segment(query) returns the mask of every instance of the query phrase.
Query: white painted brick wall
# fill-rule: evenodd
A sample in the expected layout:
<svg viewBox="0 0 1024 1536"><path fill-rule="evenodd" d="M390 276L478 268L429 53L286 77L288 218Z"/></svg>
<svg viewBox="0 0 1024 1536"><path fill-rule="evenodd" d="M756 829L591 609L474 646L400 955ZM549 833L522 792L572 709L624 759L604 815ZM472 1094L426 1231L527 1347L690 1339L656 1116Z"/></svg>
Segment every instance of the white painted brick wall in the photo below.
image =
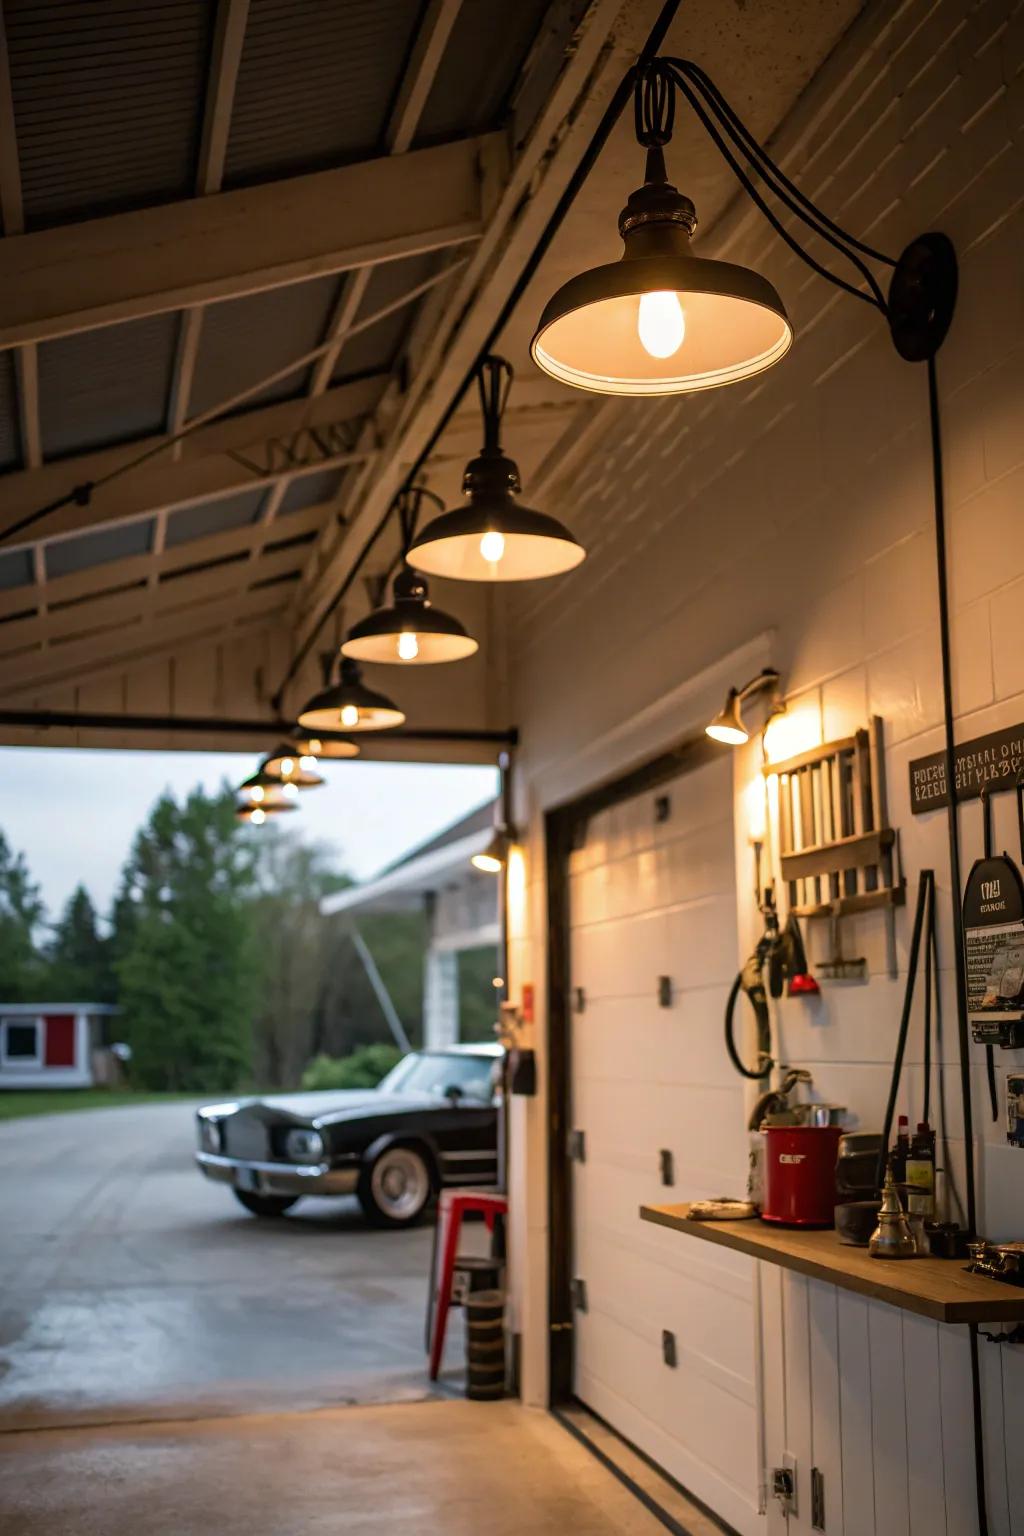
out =
<svg viewBox="0 0 1024 1536"><path fill-rule="evenodd" d="M698 250L760 267L781 291L798 333L790 358L752 384L677 401L597 402L546 479L542 503L582 535L591 555L580 573L518 593L512 607L514 717L521 728L520 809L531 830L528 900L513 947L513 977L535 981L542 1005L544 911L540 814L556 782L580 790L628 762L628 721L766 631L789 691L817 710L826 739L880 714L885 720L890 819L900 830L911 907L921 866L938 873L950 1117L958 1104L945 816L909 816L907 762L941 745L941 694L925 373L897 358L880 317L815 279L742 204L730 210ZM876 3L827 64L775 141L785 165L839 222L893 252L925 228L943 228L958 249L962 285L958 313L938 363L946 462L957 733L962 739L1024 719L1024 6L1011 0ZM851 928L849 948L872 962L867 988L829 989L819 1011L788 1005L781 1022L788 1054L812 1065L822 1097L840 1099L868 1126L880 1122L903 985L884 974L883 919L873 914ZM871 1359L893 1332L910 1409L932 1373L942 1382L943 1419L929 1453L945 1459L947 1536L975 1529L969 1485L969 1405L961 1335L892 1314L871 1319ZM1024 1482L1018 1445L1024 1414L1024 1351L984 1347L992 1531L1024 1534ZM525 1252L520 1292L527 1373L544 1374L544 1103L517 1107L515 1164L528 1186L520 1219ZM991 1235L1024 1235L1024 1153L1006 1150L1002 1127L987 1120L982 1055L973 1064L982 1218ZM925 1530L921 1470L876 1441L862 1452L875 1471L877 1523L847 1500L846 1532ZM854 1377L843 1381L843 1422L878 1409L879 1382L859 1404ZM912 1115L921 1101L920 1041L914 1038L905 1077ZM979 808L963 810L965 865L981 850ZM997 802L998 844L1016 846L1010 796ZM663 728L666 742L700 717L694 700ZM899 954L904 965L912 910L897 916ZM753 932L745 895L749 865L742 865L741 925ZM1000 1075L1024 1056L999 1055ZM604 759L591 744L608 737Z"/></svg>

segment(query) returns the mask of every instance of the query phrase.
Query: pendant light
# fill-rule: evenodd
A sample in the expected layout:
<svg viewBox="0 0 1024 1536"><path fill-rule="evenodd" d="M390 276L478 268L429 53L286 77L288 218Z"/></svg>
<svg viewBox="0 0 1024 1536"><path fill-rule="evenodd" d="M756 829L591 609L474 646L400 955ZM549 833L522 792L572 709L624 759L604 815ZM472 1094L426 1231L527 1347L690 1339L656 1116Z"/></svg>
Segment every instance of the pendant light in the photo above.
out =
<svg viewBox="0 0 1024 1536"><path fill-rule="evenodd" d="M238 786L238 794L244 798L244 802L254 805L260 805L266 810L277 809L282 805L296 800L299 793L299 786L293 782L287 782L278 774L265 771L262 767Z"/></svg>
<svg viewBox="0 0 1024 1536"><path fill-rule="evenodd" d="M776 690L779 682L779 674L775 669L765 668L748 681L742 688L730 687L723 708L705 727L706 736L727 745L744 745L749 739L749 732L742 718L741 706L743 701L769 689ZM770 714L775 716L785 708L775 691Z"/></svg>
<svg viewBox="0 0 1024 1536"><path fill-rule="evenodd" d="M299 809L294 802L286 801L279 803L257 804L240 804L235 807L235 813L236 818L251 825L260 826L264 824L268 817L274 815Z"/></svg>
<svg viewBox="0 0 1024 1536"><path fill-rule="evenodd" d="M618 219L624 249L620 260L581 273L562 286L546 305L530 347L538 367L563 383L597 393L635 396L691 393L751 378L778 362L791 347L793 331L778 293L763 276L739 265L691 256L688 243L698 221L694 205L668 181L663 152L673 133L676 91L680 92L747 195L797 257L834 286L879 310L887 321L896 350L907 362L933 359L947 334L955 307L958 283L956 255L947 236L934 232L919 235L895 258L851 235L810 201L776 164L703 69L691 60L654 56L636 66L633 96L636 139L648 151L644 184L631 194ZM808 232L850 265L853 280L840 276L805 248L801 238ZM886 296L868 260L892 269ZM772 209L772 200L784 208L785 221Z"/></svg>
<svg viewBox="0 0 1024 1536"><path fill-rule="evenodd" d="M504 454L499 442L501 421L514 375L510 363L493 355L482 360L477 376L484 426L484 443L480 454L467 465L462 486L469 505L445 512L427 525L410 546L408 560L420 571L452 579L486 582L522 581L556 575L572 569L585 558L585 551L565 526L554 518L519 504L515 499L521 488L518 466Z"/></svg>
<svg viewBox="0 0 1024 1536"><path fill-rule="evenodd" d="M325 687L304 706L298 717L298 725L308 730L368 732L397 728L405 722L405 713L387 696L369 688L362 680L362 671L358 661L342 656L339 680L332 684L333 653L325 653Z"/></svg>
<svg viewBox="0 0 1024 1536"><path fill-rule="evenodd" d="M648 144L644 184L630 195L617 223L625 247L619 261L588 270L564 284L546 305L530 348L537 366L559 381L592 392L617 395L661 395L690 393L748 379L780 360L791 347L793 332L780 297L765 277L735 264L691 256L688 244L698 221L694 204L668 181L661 145Z"/></svg>
<svg viewBox="0 0 1024 1536"><path fill-rule="evenodd" d="M307 754L299 754L295 743L283 742L261 762L257 777L276 779L285 787L294 786L299 791L322 786L325 781L315 770L316 765L315 758Z"/></svg>
<svg viewBox="0 0 1024 1536"><path fill-rule="evenodd" d="M420 665L450 662L466 658L478 651L478 642L471 637L458 619L431 606L426 578L411 568L405 557L414 537L423 498L438 500L424 488L406 486L400 491L395 502L401 530L403 564L392 584L392 604L375 609L364 619L351 628L341 647L342 655L359 661L406 665Z"/></svg>

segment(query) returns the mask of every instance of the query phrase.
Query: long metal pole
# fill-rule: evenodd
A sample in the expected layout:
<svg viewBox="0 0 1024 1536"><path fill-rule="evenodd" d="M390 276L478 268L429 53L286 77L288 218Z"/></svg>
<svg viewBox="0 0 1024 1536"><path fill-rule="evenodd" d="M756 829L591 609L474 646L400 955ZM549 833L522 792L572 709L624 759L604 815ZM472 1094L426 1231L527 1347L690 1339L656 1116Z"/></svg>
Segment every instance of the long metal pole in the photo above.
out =
<svg viewBox="0 0 1024 1536"><path fill-rule="evenodd" d="M60 729L131 731L174 731L204 734L289 737L295 732L295 723L281 719L229 719L207 716L157 716L88 712L0 709L0 726L43 730ZM382 740L413 742L459 743L507 746L517 743L516 729L478 731L446 728L429 729L403 728L382 733ZM315 734L324 742L351 741L351 736L339 731L320 731Z"/></svg>
<svg viewBox="0 0 1024 1536"><path fill-rule="evenodd" d="M357 926L352 924L349 931L354 945L395 1042L402 1051L408 1053L413 1048L371 952Z"/></svg>

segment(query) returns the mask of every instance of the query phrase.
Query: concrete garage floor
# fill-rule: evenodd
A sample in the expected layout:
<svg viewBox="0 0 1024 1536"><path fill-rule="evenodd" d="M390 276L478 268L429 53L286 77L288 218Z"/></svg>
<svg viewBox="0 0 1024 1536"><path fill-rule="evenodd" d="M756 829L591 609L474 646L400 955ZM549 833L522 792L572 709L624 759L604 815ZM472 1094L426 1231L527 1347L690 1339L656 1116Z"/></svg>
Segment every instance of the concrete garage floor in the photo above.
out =
<svg viewBox="0 0 1024 1536"><path fill-rule="evenodd" d="M0 1502L5 1528L22 1536L128 1536L176 1536L212 1530L223 1536L420 1536L615 1536L663 1536L664 1527L550 1416L509 1403L433 1402L175 1424L6 1435L0 1439Z"/></svg>
<svg viewBox="0 0 1024 1536"><path fill-rule="evenodd" d="M192 1166L192 1106L174 1103L40 1117L0 1125L0 1429L290 1410L349 1402L412 1399L427 1395L422 1333L432 1229L383 1232L367 1229L355 1201L308 1200L281 1222L263 1222L244 1213L227 1190L206 1183ZM453 1313L446 1360L448 1381L461 1388L462 1318ZM483 1228L470 1227L464 1250L483 1242Z"/></svg>

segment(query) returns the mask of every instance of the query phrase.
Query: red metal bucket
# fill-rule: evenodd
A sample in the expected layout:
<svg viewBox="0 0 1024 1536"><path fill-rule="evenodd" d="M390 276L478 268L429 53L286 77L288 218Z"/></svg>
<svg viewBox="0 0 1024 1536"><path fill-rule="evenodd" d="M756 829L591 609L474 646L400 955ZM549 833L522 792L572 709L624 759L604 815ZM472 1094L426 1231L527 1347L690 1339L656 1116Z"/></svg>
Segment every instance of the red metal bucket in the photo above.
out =
<svg viewBox="0 0 1024 1536"><path fill-rule="evenodd" d="M836 1196L836 1167L838 1144L844 1130L838 1126L769 1126L761 1133L765 1136L764 1203L761 1215L765 1220L794 1225L833 1227Z"/></svg>

